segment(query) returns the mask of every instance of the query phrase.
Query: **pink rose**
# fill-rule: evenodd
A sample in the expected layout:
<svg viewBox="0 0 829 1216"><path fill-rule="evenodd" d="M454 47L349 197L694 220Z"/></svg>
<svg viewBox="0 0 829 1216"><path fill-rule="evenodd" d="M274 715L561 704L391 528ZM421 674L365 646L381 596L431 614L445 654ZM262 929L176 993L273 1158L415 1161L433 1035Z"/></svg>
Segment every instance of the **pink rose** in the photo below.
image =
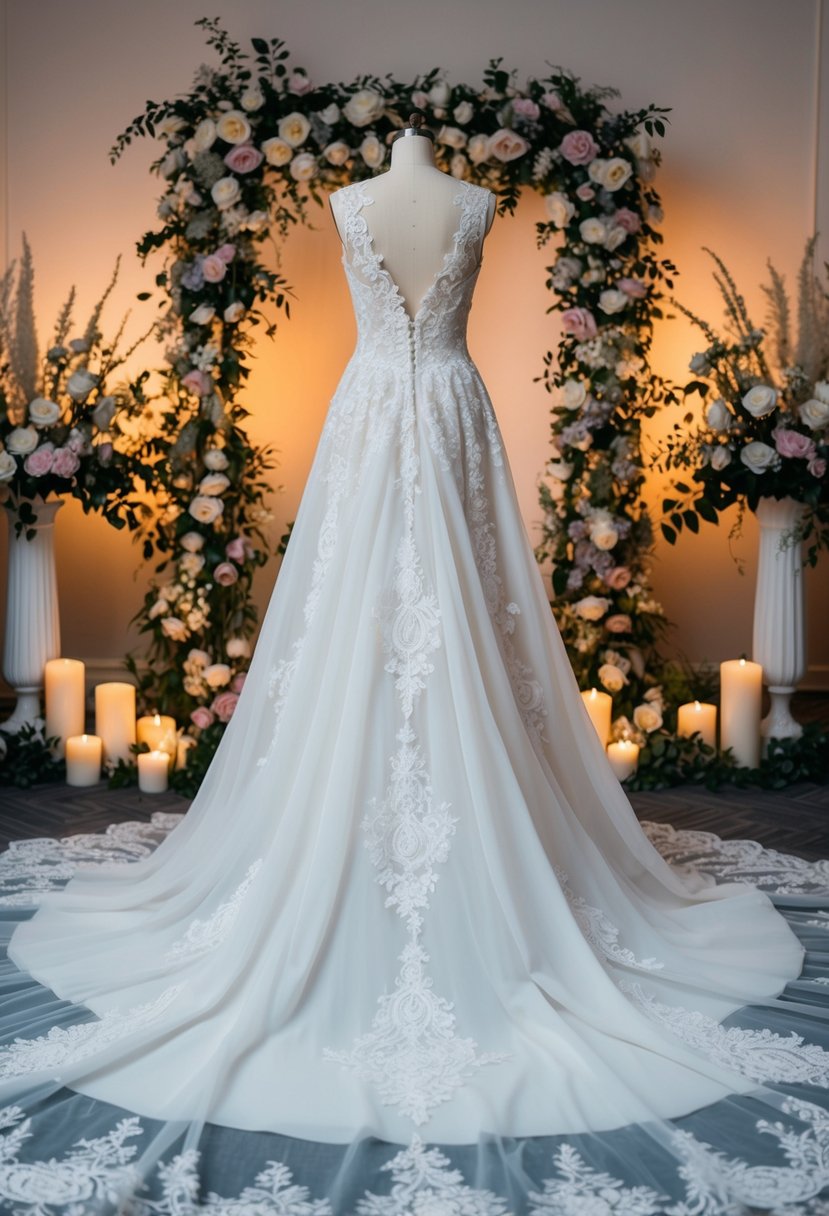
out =
<svg viewBox="0 0 829 1216"><path fill-rule="evenodd" d="M790 428L778 427L773 433L775 447L780 455L787 458L803 459L810 461L815 457L816 453L814 441L803 433Z"/></svg>
<svg viewBox="0 0 829 1216"><path fill-rule="evenodd" d="M237 536L227 543L225 547L225 552L227 558L237 562L243 562L245 558L245 541L243 537Z"/></svg>
<svg viewBox="0 0 829 1216"><path fill-rule="evenodd" d="M631 572L627 567L621 566L617 566L609 569L604 576L604 581L608 587L614 590L622 590L627 586L632 577Z"/></svg>
<svg viewBox="0 0 829 1216"><path fill-rule="evenodd" d="M224 157L225 164L234 172L242 174L252 172L261 164L264 158L262 152L249 143L243 143L234 146Z"/></svg>
<svg viewBox="0 0 829 1216"><path fill-rule="evenodd" d="M641 280L625 277L618 279L617 284L618 288L631 298L644 298L647 293L647 285Z"/></svg>
<svg viewBox="0 0 829 1216"><path fill-rule="evenodd" d="M613 224L623 229L629 234L635 234L641 229L641 220L637 213L628 208L620 208L615 213L613 217Z"/></svg>
<svg viewBox="0 0 829 1216"><path fill-rule="evenodd" d="M579 199L583 201L590 201L595 198L595 191L591 185L586 182L577 187L576 194Z"/></svg>
<svg viewBox="0 0 829 1216"><path fill-rule="evenodd" d="M49 473L52 469L55 451L54 446L50 441L41 445L29 454L24 462L24 471L32 477L41 477Z"/></svg>
<svg viewBox="0 0 829 1216"><path fill-rule="evenodd" d="M231 243L226 243L215 250L215 256L219 258L228 265L234 258L236 253L236 246Z"/></svg>
<svg viewBox="0 0 829 1216"><path fill-rule="evenodd" d="M554 91L549 91L544 93L541 99L543 104L551 111L556 112L563 109L564 105L559 94Z"/></svg>
<svg viewBox="0 0 829 1216"><path fill-rule="evenodd" d="M206 255L202 264L202 271L205 282L214 283L220 282L225 276L227 272L227 263L216 253Z"/></svg>
<svg viewBox="0 0 829 1216"><path fill-rule="evenodd" d="M287 86L288 91L297 95L303 95L313 90L314 86L310 78L303 73L293 73L288 79Z"/></svg>
<svg viewBox="0 0 829 1216"><path fill-rule="evenodd" d="M80 466L80 460L77 454L70 447L61 447L55 451L52 466L52 473L56 476L68 479L74 476Z"/></svg>
<svg viewBox="0 0 829 1216"><path fill-rule="evenodd" d="M632 624L631 617L626 614L614 614L607 618L605 622L605 626L609 633L623 633L630 632L632 628Z"/></svg>
<svg viewBox="0 0 829 1216"><path fill-rule="evenodd" d="M581 130L574 130L566 135L562 141L560 148L563 157L570 163L574 165L586 165L595 159L600 149L593 137L589 132Z"/></svg>
<svg viewBox="0 0 829 1216"><path fill-rule="evenodd" d="M823 458L816 455L808 461L808 472L817 479L821 479L825 476L827 468L827 461Z"/></svg>
<svg viewBox="0 0 829 1216"><path fill-rule="evenodd" d="M240 673L233 677L230 687L231 691L237 694L241 692L246 680L246 673Z"/></svg>
<svg viewBox="0 0 829 1216"><path fill-rule="evenodd" d="M191 712L190 719L193 724L197 729L202 730L212 725L215 720L213 712L205 706L200 706Z"/></svg>
<svg viewBox="0 0 829 1216"><path fill-rule="evenodd" d="M86 445L86 440L82 432L73 429L65 443L65 446L78 454L82 454Z"/></svg>
<svg viewBox="0 0 829 1216"><path fill-rule="evenodd" d="M236 708L239 698L237 693L230 691L223 691L216 696L212 703L211 708L213 712L220 722L227 723L232 716Z"/></svg>
<svg viewBox="0 0 829 1216"><path fill-rule="evenodd" d="M540 108L531 98L516 98L513 103L513 110L515 114L532 121L538 120L540 113Z"/></svg>
<svg viewBox="0 0 829 1216"><path fill-rule="evenodd" d="M111 461L113 454L113 445L108 441L97 446L96 450L98 462L104 466L108 465Z"/></svg>
<svg viewBox="0 0 829 1216"><path fill-rule="evenodd" d="M582 341L595 337L597 333L597 325L592 313L587 309L579 307L572 307L562 312L562 327L565 333L570 334Z"/></svg>
<svg viewBox="0 0 829 1216"><path fill-rule="evenodd" d="M212 379L204 372L199 369L192 369L183 377L181 382L184 387L198 396L206 396L212 389Z"/></svg>
<svg viewBox="0 0 829 1216"><path fill-rule="evenodd" d="M213 575L216 582L222 586L232 586L238 579L238 570L229 562L222 562L214 568Z"/></svg>

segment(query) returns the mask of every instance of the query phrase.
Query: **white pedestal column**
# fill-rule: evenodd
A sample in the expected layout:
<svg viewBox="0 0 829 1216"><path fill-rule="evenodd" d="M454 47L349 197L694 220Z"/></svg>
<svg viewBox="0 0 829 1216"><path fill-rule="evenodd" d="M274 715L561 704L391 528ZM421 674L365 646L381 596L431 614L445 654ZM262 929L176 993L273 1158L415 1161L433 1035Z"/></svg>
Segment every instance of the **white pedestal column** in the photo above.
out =
<svg viewBox="0 0 829 1216"><path fill-rule="evenodd" d="M40 694L43 687L45 662L60 655L60 631L54 549L54 519L63 502L57 501L36 504L37 522L16 536L14 526L16 515L8 506L6 512L9 525L9 556L3 674L18 696L12 716L1 725L4 731L14 733L41 716ZM26 540L26 531L34 527L34 539Z"/></svg>
<svg viewBox="0 0 829 1216"><path fill-rule="evenodd" d="M802 548L800 541L784 540L785 534L799 526L804 505L792 499L762 498L755 511L760 527L759 552L753 634L753 660L762 665L771 700L770 712L760 725L763 738L795 738L801 736L802 728L791 715L790 699L805 671L805 635L803 593Z"/></svg>

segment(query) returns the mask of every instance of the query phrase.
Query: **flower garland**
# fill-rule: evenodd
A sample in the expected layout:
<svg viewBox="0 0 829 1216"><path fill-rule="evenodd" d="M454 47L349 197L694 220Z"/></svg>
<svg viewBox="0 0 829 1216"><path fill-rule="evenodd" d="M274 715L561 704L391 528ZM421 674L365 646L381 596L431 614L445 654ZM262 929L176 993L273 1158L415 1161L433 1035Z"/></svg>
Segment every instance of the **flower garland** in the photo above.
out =
<svg viewBox="0 0 829 1216"><path fill-rule="evenodd" d="M169 343L161 420L148 403L148 428L140 455L157 469L162 511L145 536L145 555L160 554L159 577L138 616L151 639L151 668L143 693L158 706L188 718L212 739L241 685L255 619L249 596L252 571L267 558L264 474L272 458L247 440L241 403L255 327L275 332L262 309L267 303L289 316L289 285L261 262L262 244L272 234L286 235L329 190L387 169L390 139L416 108L436 134L435 161L443 171L494 189L500 215L513 212L523 188L543 194L549 219L537 225L537 244L556 244L548 281L565 330L556 353L547 352L541 379L553 395L554 454L540 491L546 519L541 551L553 560L554 610L582 686L598 682L615 695L621 718L649 705L648 729L661 717L661 692L647 661L664 619L646 578L651 527L642 499L641 420L670 398L670 391L647 367L651 330L672 265L657 258L659 200L651 184L658 158L650 136L665 134L661 108L612 113L607 104L616 90L584 87L562 68L519 89L512 74L492 59L478 87L447 82L436 69L410 83L364 76L349 84L315 84L303 68L292 65L282 40L252 39L252 53L242 50L213 19L199 19L221 66L199 68L189 93L147 107L119 137L110 155L114 161L137 136L155 136L164 146L153 167L166 184L157 212L162 224L137 245L142 257L162 249L167 263L155 280L170 298L159 328Z"/></svg>

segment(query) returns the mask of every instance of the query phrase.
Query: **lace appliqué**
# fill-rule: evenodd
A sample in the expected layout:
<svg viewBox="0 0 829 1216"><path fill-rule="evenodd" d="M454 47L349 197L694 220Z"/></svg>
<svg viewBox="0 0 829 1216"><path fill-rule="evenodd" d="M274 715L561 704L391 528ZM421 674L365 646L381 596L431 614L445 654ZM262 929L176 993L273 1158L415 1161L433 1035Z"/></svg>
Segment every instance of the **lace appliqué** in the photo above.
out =
<svg viewBox="0 0 829 1216"><path fill-rule="evenodd" d="M35 1072L48 1072L58 1081L58 1071L88 1058L110 1045L150 1025L160 1017L179 995L184 986L179 984L167 988L153 1001L125 1010L110 1010L100 1018L66 1027L53 1027L46 1035L33 1039L17 1039L0 1050L0 1079L16 1078Z"/></svg>
<svg viewBox="0 0 829 1216"><path fill-rule="evenodd" d="M638 983L623 981L618 985L648 1017L662 1028L673 1033L687 1045L721 1066L757 1082L793 1082L829 1088L829 1053L816 1044L809 1044L793 1031L785 1037L766 1028L754 1029L735 1026L727 1027L700 1011L664 1004L643 990Z"/></svg>
<svg viewBox="0 0 829 1216"><path fill-rule="evenodd" d="M215 949L226 939L237 917L244 900L262 866L261 857L249 867L244 878L228 900L219 905L207 919L203 920L197 918L191 921L184 935L173 943L164 956L164 961L168 963L191 961Z"/></svg>
<svg viewBox="0 0 829 1216"><path fill-rule="evenodd" d="M394 1181L389 1195L380 1195L369 1192L357 1203L356 1216L449 1216L511 1216L511 1210L504 1200L487 1190L474 1189L466 1184L460 1171L450 1168L450 1161L438 1148L427 1148L416 1135L408 1147L382 1166L382 1170L390 1172Z"/></svg>
<svg viewBox="0 0 829 1216"><path fill-rule="evenodd" d="M585 939L595 952L613 963L639 970L656 971L664 968L664 964L654 958L638 959L632 950L622 947L619 943L620 930L601 909L590 904L581 896L575 895L569 885L568 875L562 870L556 867L554 870L576 921Z"/></svg>

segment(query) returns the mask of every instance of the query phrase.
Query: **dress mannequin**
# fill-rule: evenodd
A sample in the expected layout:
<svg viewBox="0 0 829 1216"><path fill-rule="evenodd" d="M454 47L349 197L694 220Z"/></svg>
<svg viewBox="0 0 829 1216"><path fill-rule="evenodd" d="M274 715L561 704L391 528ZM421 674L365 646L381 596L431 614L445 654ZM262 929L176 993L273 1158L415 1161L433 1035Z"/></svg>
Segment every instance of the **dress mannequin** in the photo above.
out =
<svg viewBox="0 0 829 1216"><path fill-rule="evenodd" d="M456 179L436 168L432 134L420 126L421 116L413 113L409 125L397 133L392 144L390 169L371 180L368 192L374 203L364 214L374 248L384 250L383 264L400 291L410 318L416 315L417 307L432 283L452 243L458 220L453 200L459 187ZM488 233L494 219L496 198L492 195L484 235ZM336 225L337 217L335 204L329 195L329 202Z"/></svg>

